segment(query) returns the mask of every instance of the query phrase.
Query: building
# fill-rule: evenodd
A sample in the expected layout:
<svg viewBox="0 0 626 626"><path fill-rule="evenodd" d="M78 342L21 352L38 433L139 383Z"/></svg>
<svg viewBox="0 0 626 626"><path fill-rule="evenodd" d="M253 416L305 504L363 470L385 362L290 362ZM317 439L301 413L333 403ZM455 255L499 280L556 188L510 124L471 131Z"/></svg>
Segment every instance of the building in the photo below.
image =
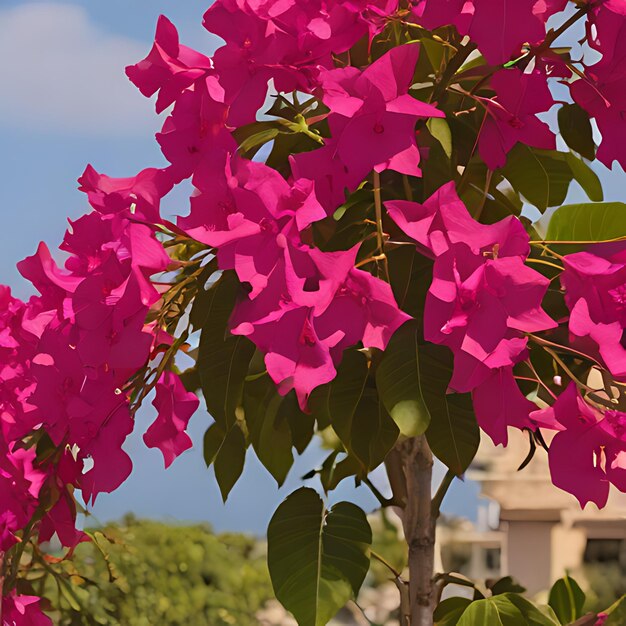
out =
<svg viewBox="0 0 626 626"><path fill-rule="evenodd" d="M550 480L547 455L542 449L537 449L534 458L522 471L517 471L529 451L528 435L511 429L508 448L496 447L484 437L478 455L468 477L479 482L485 501L482 514L476 526L456 529L449 527L443 531L441 547L444 554L451 545L463 546L467 559L461 571L469 577L481 580L510 574L533 595L550 587L553 582L568 572L584 585L586 574L595 563L619 571L626 584L626 495L612 489L608 505L602 510L589 503L583 511L575 498L553 486Z"/></svg>

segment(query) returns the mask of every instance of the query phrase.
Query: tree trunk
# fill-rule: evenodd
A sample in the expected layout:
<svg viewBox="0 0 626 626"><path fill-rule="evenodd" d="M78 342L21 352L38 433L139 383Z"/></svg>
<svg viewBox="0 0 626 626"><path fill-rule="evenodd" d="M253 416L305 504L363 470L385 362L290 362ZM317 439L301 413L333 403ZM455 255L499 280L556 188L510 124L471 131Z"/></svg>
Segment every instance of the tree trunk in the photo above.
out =
<svg viewBox="0 0 626 626"><path fill-rule="evenodd" d="M410 626L433 626L433 615L436 598L435 586L433 582L435 549L435 531L436 521L432 512L432 479L433 457L425 436L421 436L402 443L401 453L406 489L406 506L403 513L403 523L405 538L408 545L410 622Z"/></svg>

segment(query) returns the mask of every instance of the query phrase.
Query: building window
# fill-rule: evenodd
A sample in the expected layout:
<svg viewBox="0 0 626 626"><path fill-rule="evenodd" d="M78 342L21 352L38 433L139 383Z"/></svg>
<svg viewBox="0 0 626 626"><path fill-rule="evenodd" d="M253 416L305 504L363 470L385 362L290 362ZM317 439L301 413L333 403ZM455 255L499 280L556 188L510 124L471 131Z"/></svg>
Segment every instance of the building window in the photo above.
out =
<svg viewBox="0 0 626 626"><path fill-rule="evenodd" d="M487 548L484 550L485 566L489 571L500 571L501 563L501 552L500 548Z"/></svg>
<svg viewBox="0 0 626 626"><path fill-rule="evenodd" d="M626 542L621 539L588 539L584 555L584 563L604 563L619 562L626 563Z"/></svg>

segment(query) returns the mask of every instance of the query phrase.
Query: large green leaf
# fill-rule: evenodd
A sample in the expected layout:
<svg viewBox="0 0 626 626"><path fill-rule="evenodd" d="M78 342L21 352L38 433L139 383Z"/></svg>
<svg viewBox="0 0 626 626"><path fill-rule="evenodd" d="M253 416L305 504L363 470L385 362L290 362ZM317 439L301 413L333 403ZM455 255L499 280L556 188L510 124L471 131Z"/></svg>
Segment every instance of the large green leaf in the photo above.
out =
<svg viewBox="0 0 626 626"><path fill-rule="evenodd" d="M366 388L356 409L350 433L350 446L352 453L361 461L366 471L371 471L383 462L386 456L396 443L399 435L399 429L388 413L375 389L371 388Z"/></svg>
<svg viewBox="0 0 626 626"><path fill-rule="evenodd" d="M385 407L398 426L402 434L408 437L413 437L423 434L429 425L431 417L423 398L419 362L419 340L420 330L415 322L407 322L394 335L388 345L376 373L376 382L379 394Z"/></svg>
<svg viewBox="0 0 626 626"><path fill-rule="evenodd" d="M564 104L558 113L558 122L561 135L568 146L582 156L590 160L595 159L595 145L593 139L592 127L590 122L589 115L577 104Z"/></svg>
<svg viewBox="0 0 626 626"><path fill-rule="evenodd" d="M619 202L610 202L606 203L590 203L566 205L559 208L554 212L549 222L546 236L546 240L587 242L592 241L603 241L626 236L626 204Z"/></svg>
<svg viewBox="0 0 626 626"><path fill-rule="evenodd" d="M342 502L327 510L318 494L313 489L301 488L289 496L278 508L269 524L268 533L268 565L276 597L295 617L300 626L324 626L349 599L357 595L369 568L369 550L372 540L372 534L364 512L353 504Z"/></svg>
<svg viewBox="0 0 626 626"><path fill-rule="evenodd" d="M447 157L451 159L452 153L452 136L450 128L446 120L442 118L430 118L427 122L427 127L431 134L441 145Z"/></svg>
<svg viewBox="0 0 626 626"><path fill-rule="evenodd" d="M355 350L348 350L344 354L335 379L331 384L328 406L333 428L348 451L351 450L351 442L352 426L355 413L364 391L368 375L368 364L364 355Z"/></svg>
<svg viewBox="0 0 626 626"><path fill-rule="evenodd" d="M458 622L458 626L559 626L559 622L548 614L544 613L536 606L518 594L511 593L474 601L466 609Z"/></svg>
<svg viewBox="0 0 626 626"><path fill-rule="evenodd" d="M446 348L429 344L421 346L420 359L420 367L424 399L430 411L431 421L426 433L429 444L434 454L458 476L462 475L469 466L477 451L480 441L480 433L473 410L470 394L447 394L447 387L452 373L452 357Z"/></svg>
<svg viewBox="0 0 626 626"><path fill-rule="evenodd" d="M456 626L460 618L471 602L470 598L456 597L452 597L444 600L438 605L434 613L435 626Z"/></svg>
<svg viewBox="0 0 626 626"><path fill-rule="evenodd" d="M572 153L566 154L566 160L571 170L574 177L585 192L590 200L594 202L602 202L604 198L603 190L601 182L597 174L593 171L589 165Z"/></svg>
<svg viewBox="0 0 626 626"><path fill-rule="evenodd" d="M216 478L224 503L226 501L230 492L243 472L247 446L244 434L237 423L229 427L225 432L216 421L206 432L204 438L204 456L207 467L213 464Z"/></svg>
<svg viewBox="0 0 626 626"><path fill-rule="evenodd" d="M259 460L276 480L279 486L282 485L293 463L293 441L290 427L285 415L280 411L284 398L278 394L275 385L268 375L254 381L247 382L245 386L243 403L245 419L248 426L250 440Z"/></svg>
<svg viewBox="0 0 626 626"><path fill-rule="evenodd" d="M196 325L202 328L197 366L207 409L214 419L226 429L234 423L236 418L235 412L241 401L244 380L248 372L249 364L254 352L254 346L247 338L231 336L228 327L228 322L239 286L236 276L232 273L224 273L218 281L208 290L197 297L192 313Z"/></svg>
<svg viewBox="0 0 626 626"><path fill-rule="evenodd" d="M571 169L566 159L566 154L553 151L537 150L520 143L508 154L506 166L502 169L502 173L507 179L515 190L523 195L527 201L543 212L549 207L561 205L565 199L570 185L574 177Z"/></svg>
<svg viewBox="0 0 626 626"><path fill-rule="evenodd" d="M537 606L522 596L517 593L508 593L504 596L498 597L505 597L507 601L514 605L521 614L524 620L524 624L528 626L559 626L559 621L550 606Z"/></svg>
<svg viewBox="0 0 626 626"><path fill-rule="evenodd" d="M550 591L548 602L549 606L553 609L561 624L568 624L575 621L583 615L583 608L586 598L584 593L575 580L568 576L565 576L555 582Z"/></svg>
<svg viewBox="0 0 626 626"><path fill-rule="evenodd" d="M505 626L500 617L500 613L496 607L490 599L483 599L471 603L463 613L458 622L458 626Z"/></svg>

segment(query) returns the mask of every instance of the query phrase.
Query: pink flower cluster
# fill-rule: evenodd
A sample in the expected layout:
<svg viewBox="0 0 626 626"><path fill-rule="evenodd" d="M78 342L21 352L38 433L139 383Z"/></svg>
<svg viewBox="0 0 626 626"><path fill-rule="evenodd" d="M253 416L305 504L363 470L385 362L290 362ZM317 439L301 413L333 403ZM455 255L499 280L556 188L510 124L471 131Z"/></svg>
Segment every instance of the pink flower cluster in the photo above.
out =
<svg viewBox="0 0 626 626"><path fill-rule="evenodd" d="M585 68L584 76L570 84L572 98L595 119L602 138L597 154L598 159L610 168L615 159L626 169L626 156L623 149L626 132L623 120L626 113L626 98L623 87L623 82L626 76L626 3L621 0L607 0L603 2L593 2L587 21L587 43L603 56L598 62Z"/></svg>
<svg viewBox="0 0 626 626"><path fill-rule="evenodd" d="M405 201L386 202L387 212L400 228L415 241L419 250L434 259L433 280L427 296L424 317L425 340L448 346L454 352L454 369L449 388L458 392L472 392L474 409L481 428L498 444L507 442L507 427L535 430L538 426L556 432L549 450L551 474L555 485L574 494L583 506L591 500L599 507L606 505L610 483L626 492L626 413L601 408L586 401L573 381L549 409L540 410L521 393L514 372L515 365L527 359L528 334L549 330L558 326L540 307L550 281L524 263L529 253L529 237L519 221L512 217L491 225L480 224L471 217L457 195L452 183L441 188L423 204ZM585 251L565 256L561 281L569 310L570 346L593 359L608 370L616 380L626 382L626 349L622 343L626 325L626 241L593 245Z"/></svg>
<svg viewBox="0 0 626 626"><path fill-rule="evenodd" d="M445 25L454 25L461 34L469 36L477 45L489 64L498 65L519 57L525 44L537 45L542 43L546 36L546 22L553 15L565 9L568 0L521 0L511 3L506 0L416 0L414 10L415 17L419 23L429 29L435 29ZM498 32L497 36L493 35L495 28Z"/></svg>
<svg viewBox="0 0 626 626"><path fill-rule="evenodd" d="M36 534L39 541L47 541L55 534L63 545L71 549L87 537L75 527L76 511L73 489L80 489L85 502L94 501L99 493L114 491L131 473L132 463L122 446L134 423L126 384L130 377L143 368L159 350L162 334L146 323L147 312L162 297L150 278L168 268L170 259L147 221L158 217L159 199L173 187L166 171L148 169L132 179L112 179L98 174L90 166L79 181L95 210L72 223L60 247L67 255L64 267L57 266L45 244L17 267L41 294L24 303L14 299L7 287L0 287L0 502L0 553ZM190 446L183 431L198 402L197 397L190 400L173 374L166 372L156 386L158 418L146 435L148 445L161 447L167 463L172 455ZM5 621L14 614L24 616L13 623L51 623L41 615L35 598L9 595L3 601ZM37 511L39 520L35 529L31 523ZM162 400L170 392L169 402Z"/></svg>
<svg viewBox="0 0 626 626"><path fill-rule="evenodd" d="M547 48L546 21L566 6L567 0L415 0L407 6L395 0L217 0L204 15L204 26L226 42L210 58L181 44L175 26L164 17L159 18L154 45L146 58L127 69L128 77L146 97L156 96L156 111L169 112L156 139L169 165L162 169L149 168L130 178L110 178L88 167L79 180L93 211L72 223L61 246L66 261L60 268L44 244L18 268L41 294L21 303L0 287L0 553L33 534L42 542L55 535L70 549L86 538L76 527L75 488L87 502L120 486L133 466L122 445L133 428L133 386L174 342L157 319L167 283L156 278L175 268L157 233L165 231L203 243L215 253L220 270L233 272L243 286L230 320L231 332L255 342L281 395L294 389L303 410L313 389L333 380L345 349L355 345L382 350L409 316L398 307L389 284L358 265L359 246L329 253L314 246L313 225L327 219L373 174L374 185L386 170L419 178L427 119L444 117L445 100L424 102L415 97L414 72L421 58L418 43L398 45L379 55L380 33L418 23L430 29L452 24L472 41L489 64L482 84L493 91L492 98L463 92L486 111L475 146L491 171L504 166L509 152L519 143L542 149L555 149L555 137L539 116L555 104L547 83L550 76L571 80L573 71ZM558 324L541 308L550 280L529 266L529 236L517 217L486 225L472 218L450 182L423 203L397 200L385 202L388 215L435 265L425 308L424 339L448 347L455 356L450 391L471 392L479 423L496 443L506 443L508 426L556 431L549 456L555 483L586 502L605 504L609 482L625 490L625 414L601 409L570 385L549 409L538 411L520 389L516 374L529 355L529 334L552 331ZM565 257L562 278L571 346L619 380L626 381L626 246L620 242L593 247ZM597 156L605 163L626 162L621 151L626 105L623 94L626 11L623 0L588 3L588 41L602 56L570 85L573 99L595 119L603 139ZM315 137L321 147L289 155L290 175L243 157L233 132L256 121L271 85L275 92L305 94L320 105L313 117L285 125L293 132ZM160 448L167 466L192 443L185 429L199 401L164 364L154 385L157 417L144 436L146 446ZM6 590L1 612L10 623L48 624L37 599ZM194 187L189 213L172 224L160 218L160 200L186 178ZM378 57L364 67L354 67L353 54ZM509 64L527 54L529 63Z"/></svg>
<svg viewBox="0 0 626 626"><path fill-rule="evenodd" d="M423 204L406 201L387 202L386 207L389 214L403 231L416 242L420 251L434 259L433 280L427 296L424 314L424 336L427 341L447 346L454 352L454 369L450 386L455 392L473 392L474 406L480 426L491 436L495 443L507 443L507 426L533 427L529 415L534 406L520 391L513 376L513 366L527 358L527 332L536 332L553 328L557 325L540 307L550 281L524 263L530 250L528 235L518 218L510 217L492 225L484 225L473 219L457 195L454 184L450 183L441 188Z"/></svg>

